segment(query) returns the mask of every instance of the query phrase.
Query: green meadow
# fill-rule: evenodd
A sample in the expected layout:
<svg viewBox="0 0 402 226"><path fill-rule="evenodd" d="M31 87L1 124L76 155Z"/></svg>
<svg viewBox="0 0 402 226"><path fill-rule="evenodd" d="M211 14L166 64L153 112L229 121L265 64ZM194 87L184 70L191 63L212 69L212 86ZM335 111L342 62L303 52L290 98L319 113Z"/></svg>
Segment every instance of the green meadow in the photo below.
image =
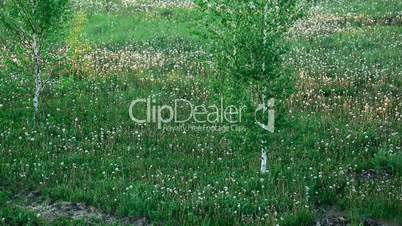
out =
<svg viewBox="0 0 402 226"><path fill-rule="evenodd" d="M395 0L338 0L334 1L314 1L310 9L290 28L283 40L290 49L282 56L280 89L285 94L275 99L275 133L267 133L268 173L260 174L260 141L249 130L225 131L198 128L194 121L172 131L167 128L177 126L172 122L163 124L162 129L154 122L139 124L130 119L129 108L133 100L152 97L154 106L173 105L175 100L184 99L195 105L219 105L223 95L226 106L246 102L253 92L240 87L237 81L223 81L215 63L203 11L196 6L179 5L164 5L158 1L144 1L148 7L126 7L122 1L115 1L111 11L107 11L99 6L72 6L72 19L57 47L47 53L52 60L43 67L49 78L43 90L40 105L39 120L35 122L32 101L35 84L31 72L9 59L15 53L2 47L0 53L0 225L295 225L402 225L402 2ZM134 114L145 117L145 109L134 109ZM179 118L186 118L188 109L180 109ZM252 112L243 114L244 119L255 118ZM243 124L247 128L262 129L254 124ZM227 121L212 126L232 126ZM227 90L235 94L225 97ZM162 117L168 117L165 112L160 112Z"/></svg>

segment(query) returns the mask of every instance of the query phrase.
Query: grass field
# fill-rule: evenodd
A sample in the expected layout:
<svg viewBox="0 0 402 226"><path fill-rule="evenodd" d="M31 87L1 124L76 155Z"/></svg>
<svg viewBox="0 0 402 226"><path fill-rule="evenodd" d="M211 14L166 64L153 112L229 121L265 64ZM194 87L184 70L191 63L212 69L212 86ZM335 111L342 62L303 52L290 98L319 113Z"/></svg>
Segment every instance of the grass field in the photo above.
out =
<svg viewBox="0 0 402 226"><path fill-rule="evenodd" d="M259 174L260 150L246 141L240 133L225 133L200 130L173 131L159 130L155 124L137 125L130 119L128 111L131 100L153 96L157 103L171 103L176 99L184 98L194 103L219 104L219 93L214 89L213 78L207 75L215 70L208 51L208 40L204 36L203 14L195 7L152 8L148 10L116 9L108 13L101 10L87 12L83 35L88 46L84 70L95 71L97 76L74 77L55 69L49 84L44 89L40 125L33 126L32 92L34 85L30 75L3 69L0 73L0 225L86 225L90 222L101 225L140 224L139 218L155 225L317 225L364 225L370 221L387 225L402 225L402 28L401 23L402 3L395 0L341 0L337 1L318 1L306 16L295 24L286 37L292 49L285 56L286 62L283 67L295 81L290 97L277 100L276 132L269 135L269 174ZM65 208L60 204L53 212L48 210L53 203L84 203L84 207ZM72 213L91 209L90 213L75 217Z"/></svg>

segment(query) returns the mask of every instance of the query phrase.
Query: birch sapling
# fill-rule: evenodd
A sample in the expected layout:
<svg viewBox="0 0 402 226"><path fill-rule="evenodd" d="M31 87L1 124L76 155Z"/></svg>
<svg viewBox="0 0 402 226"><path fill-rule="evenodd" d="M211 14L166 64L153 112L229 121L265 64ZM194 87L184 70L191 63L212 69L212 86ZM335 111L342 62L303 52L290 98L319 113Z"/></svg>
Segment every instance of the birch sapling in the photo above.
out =
<svg viewBox="0 0 402 226"><path fill-rule="evenodd" d="M65 21L68 10L68 4L69 0L2 0L0 6L0 30L7 39L7 44L11 44L19 47L31 56L31 65L25 65L28 69L33 71L33 78L35 82L35 88L33 100L33 105L35 112L35 119L38 114L40 102L41 92L43 88L42 74L43 58L45 48L55 44L50 41L49 37L59 31Z"/></svg>

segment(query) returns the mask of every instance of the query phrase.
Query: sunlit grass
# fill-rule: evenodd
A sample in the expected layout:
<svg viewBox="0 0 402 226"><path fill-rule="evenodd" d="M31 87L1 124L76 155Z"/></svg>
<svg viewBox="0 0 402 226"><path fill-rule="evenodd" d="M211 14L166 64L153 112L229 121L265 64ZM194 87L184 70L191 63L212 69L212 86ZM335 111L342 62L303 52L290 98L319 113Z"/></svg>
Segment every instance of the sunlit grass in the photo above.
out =
<svg viewBox="0 0 402 226"><path fill-rule="evenodd" d="M195 10L187 9L166 9L164 10L155 10L150 12L132 11L126 11L118 13L106 14L97 14L89 16L89 19L87 27L87 35L93 44L108 45L121 45L129 43L148 41L155 39L174 39L179 37L190 40L197 40L198 38L196 34L200 28L197 28L197 21L201 14Z"/></svg>

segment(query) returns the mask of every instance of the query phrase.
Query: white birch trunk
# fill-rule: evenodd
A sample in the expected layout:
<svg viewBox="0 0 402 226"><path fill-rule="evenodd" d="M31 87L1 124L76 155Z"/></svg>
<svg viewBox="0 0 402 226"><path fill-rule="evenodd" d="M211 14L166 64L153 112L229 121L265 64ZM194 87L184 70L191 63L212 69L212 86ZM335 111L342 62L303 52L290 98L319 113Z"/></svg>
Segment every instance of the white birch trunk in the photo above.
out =
<svg viewBox="0 0 402 226"><path fill-rule="evenodd" d="M35 92L33 102L34 107L35 111L35 117L39 110L39 100L41 92L42 86L41 75L40 77L41 69L40 49L40 46L38 42L37 37L36 35L33 35L33 41L32 46L33 54L34 66L35 88Z"/></svg>
<svg viewBox="0 0 402 226"><path fill-rule="evenodd" d="M260 170L261 174L265 174L267 171L267 152L264 150L262 150L261 157L261 168Z"/></svg>
<svg viewBox="0 0 402 226"><path fill-rule="evenodd" d="M268 3L266 3L264 7L263 30L263 46L264 50L267 43L267 29L268 23L267 25L268 9ZM260 169L261 174L265 174L267 171L267 153L265 147L265 142L262 142L261 160L261 164ZM265 60L266 60L264 56L264 61L262 65L262 70L264 75L266 70ZM264 105L265 103L265 93L263 93L263 97L262 99Z"/></svg>

